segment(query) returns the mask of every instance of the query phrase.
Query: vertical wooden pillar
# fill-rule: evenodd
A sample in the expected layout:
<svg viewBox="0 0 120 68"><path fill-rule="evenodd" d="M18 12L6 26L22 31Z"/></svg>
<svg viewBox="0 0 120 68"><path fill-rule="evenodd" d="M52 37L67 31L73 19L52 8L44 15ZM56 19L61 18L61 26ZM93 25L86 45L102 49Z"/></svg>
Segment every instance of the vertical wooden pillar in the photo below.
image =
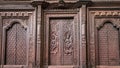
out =
<svg viewBox="0 0 120 68"><path fill-rule="evenodd" d="M81 27L80 32L80 68L86 68L86 4L82 4L82 7L80 9L80 29Z"/></svg>
<svg viewBox="0 0 120 68"><path fill-rule="evenodd" d="M87 24L87 5L90 4L91 1L81 1L80 4L81 2L80 15L80 68L87 68L87 34L86 36L87 32L86 28Z"/></svg>
<svg viewBox="0 0 120 68"><path fill-rule="evenodd" d="M35 58L35 68L41 68L42 65L41 60L42 60L41 57L42 57L41 52L42 47L41 44L41 30L42 16L42 8L43 0L34 0L32 4L33 4L34 7L35 5L35 10L36 16L35 14L36 18L36 43L35 47L36 45L35 50L35 55L36 53Z"/></svg>
<svg viewBox="0 0 120 68"><path fill-rule="evenodd" d="M0 15L0 64L2 67L2 17Z"/></svg>
<svg viewBox="0 0 120 68"><path fill-rule="evenodd" d="M37 12L36 10L37 14L37 20L36 18L37 22L37 26L36 24L37 32L36 45L37 43L36 50L36 62L37 68L40 68L40 62L41 58L40 60L41 55L40 57L41 53L41 50L40 52L41 48L41 38L40 40L41 36L40 35L41 31L40 33L41 27L41 5L38 5L37 8Z"/></svg>

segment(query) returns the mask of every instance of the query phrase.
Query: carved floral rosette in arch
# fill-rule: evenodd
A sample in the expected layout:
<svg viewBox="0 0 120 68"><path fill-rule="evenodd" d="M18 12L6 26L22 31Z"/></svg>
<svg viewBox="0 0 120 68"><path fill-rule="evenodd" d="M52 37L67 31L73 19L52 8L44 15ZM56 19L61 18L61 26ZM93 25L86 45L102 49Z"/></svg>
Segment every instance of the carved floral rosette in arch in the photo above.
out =
<svg viewBox="0 0 120 68"><path fill-rule="evenodd" d="M32 62L33 62L34 58L35 57L29 54L33 54L34 54L33 43L34 43L33 38L34 40L33 35L34 35L33 32L34 28L33 30L34 26L30 26L34 24L32 23L33 21L32 22L33 17L32 14L33 16L33 12L29 11L20 11L22 12L18 11L20 12L14 11L9 12L5 11L6 12L0 12L0 19L1 25L0 23L0 28L3 28L3 31L5 31L5 30L10 28L12 25L13 24L17 22L24 28L26 29L28 34L30 35L26 37L28 38L26 39L30 39L27 41L28 48L29 47L27 51L29 51L26 53L28 53L27 57L28 55L28 58L27 63ZM2 47L4 45L4 41L3 40L3 44ZM4 61L3 59L2 62ZM4 36L4 32L3 33Z"/></svg>

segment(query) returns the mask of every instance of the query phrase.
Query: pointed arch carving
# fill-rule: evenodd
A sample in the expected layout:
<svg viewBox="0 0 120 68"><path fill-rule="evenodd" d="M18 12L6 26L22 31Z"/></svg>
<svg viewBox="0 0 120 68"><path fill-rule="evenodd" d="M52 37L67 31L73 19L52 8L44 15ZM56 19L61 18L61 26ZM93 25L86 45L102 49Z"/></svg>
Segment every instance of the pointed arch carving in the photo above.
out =
<svg viewBox="0 0 120 68"><path fill-rule="evenodd" d="M11 21L6 22L5 26L2 27L5 29L5 30L10 28L14 23L19 23L23 28L27 29L27 25L23 20L19 19L14 19L10 20Z"/></svg>
<svg viewBox="0 0 120 68"><path fill-rule="evenodd" d="M120 26L120 20L116 18L117 19L109 18L107 19L105 18L101 19L97 19L95 20L96 24L96 27L99 29L104 26L104 24L108 22L113 23L111 24L117 28L119 28Z"/></svg>
<svg viewBox="0 0 120 68"><path fill-rule="evenodd" d="M118 51L119 47L119 30L116 25L115 25L111 22L109 21L105 21L107 22L103 23L103 25L98 31L98 46L97 44L98 48L98 56L99 54L98 60L99 58L98 64L101 65L119 65L119 62L116 60L119 60L120 55L119 57L119 49Z"/></svg>

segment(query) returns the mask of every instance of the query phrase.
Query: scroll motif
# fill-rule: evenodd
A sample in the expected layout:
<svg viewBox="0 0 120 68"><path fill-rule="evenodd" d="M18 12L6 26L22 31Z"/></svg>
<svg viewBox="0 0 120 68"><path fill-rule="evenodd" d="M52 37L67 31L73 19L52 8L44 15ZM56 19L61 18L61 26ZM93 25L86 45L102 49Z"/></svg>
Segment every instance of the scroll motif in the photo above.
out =
<svg viewBox="0 0 120 68"><path fill-rule="evenodd" d="M73 41L72 28L72 23L67 22L66 24L65 22L64 29L64 51L65 55L72 55L73 49Z"/></svg>
<svg viewBox="0 0 120 68"><path fill-rule="evenodd" d="M50 35L51 33L50 37L51 41L50 39L50 53L55 54L57 53L58 49L59 42L58 31L58 24L56 22L52 22L54 23L51 23L51 30Z"/></svg>

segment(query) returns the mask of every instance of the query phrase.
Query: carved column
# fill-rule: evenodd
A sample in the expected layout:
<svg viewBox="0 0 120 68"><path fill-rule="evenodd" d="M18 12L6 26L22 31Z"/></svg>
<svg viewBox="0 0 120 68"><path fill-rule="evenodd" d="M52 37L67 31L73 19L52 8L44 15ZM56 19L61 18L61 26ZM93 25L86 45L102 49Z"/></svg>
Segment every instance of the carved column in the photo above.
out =
<svg viewBox="0 0 120 68"><path fill-rule="evenodd" d="M87 35L86 27L87 23L86 25L87 21L87 5L91 2L86 1L82 1L80 2L82 5L80 9L80 68L87 68L87 55L86 57L87 53L87 45L86 47L87 43L86 45L87 40L86 33Z"/></svg>
<svg viewBox="0 0 120 68"><path fill-rule="evenodd" d="M35 44L36 48L35 50L36 50L35 54L36 53L35 61L36 59L35 64L35 68L41 68L42 64L41 62L42 58L41 60L42 57L41 52L42 47L41 44L41 26L42 20L41 22L42 18L42 10L43 0L34 0L33 4L32 2L33 6L35 6L36 18L36 46Z"/></svg>
<svg viewBox="0 0 120 68"><path fill-rule="evenodd" d="M36 10L37 14L37 25L36 26L37 30L37 34L36 43L37 43L36 50L36 62L37 68L40 68L40 62L41 58L40 60L41 56L40 57L41 53L41 50L40 52L41 48L41 38L40 40L41 36L40 35L41 31L40 33L41 27L41 5L38 5L37 8L37 12Z"/></svg>
<svg viewBox="0 0 120 68"><path fill-rule="evenodd" d="M0 15L0 64L1 66L2 56L2 17Z"/></svg>
<svg viewBox="0 0 120 68"><path fill-rule="evenodd" d="M81 17L80 23L81 27L80 36L81 34L80 38L81 36L80 40L81 38L80 49L80 68L85 68L86 66L86 36L85 35L86 29L85 24L86 26L86 5L84 3L81 8L81 13L80 11Z"/></svg>

